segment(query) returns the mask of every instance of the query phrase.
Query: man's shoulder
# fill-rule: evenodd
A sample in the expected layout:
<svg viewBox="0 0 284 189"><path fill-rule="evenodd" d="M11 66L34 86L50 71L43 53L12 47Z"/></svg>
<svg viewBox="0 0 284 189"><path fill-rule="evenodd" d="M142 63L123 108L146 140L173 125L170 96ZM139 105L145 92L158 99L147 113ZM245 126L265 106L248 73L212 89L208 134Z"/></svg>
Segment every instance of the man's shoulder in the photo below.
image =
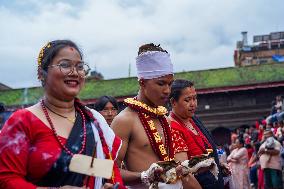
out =
<svg viewBox="0 0 284 189"><path fill-rule="evenodd" d="M122 120L128 119L126 120L132 119L136 117L138 117L138 113L137 112L132 110L131 108L127 107L116 116L120 119L124 119Z"/></svg>
<svg viewBox="0 0 284 189"><path fill-rule="evenodd" d="M135 122L138 118L139 119L137 112L134 111L127 107L128 108L126 108L117 115L114 119L112 125L125 125L123 126L128 125L132 125L134 121Z"/></svg>

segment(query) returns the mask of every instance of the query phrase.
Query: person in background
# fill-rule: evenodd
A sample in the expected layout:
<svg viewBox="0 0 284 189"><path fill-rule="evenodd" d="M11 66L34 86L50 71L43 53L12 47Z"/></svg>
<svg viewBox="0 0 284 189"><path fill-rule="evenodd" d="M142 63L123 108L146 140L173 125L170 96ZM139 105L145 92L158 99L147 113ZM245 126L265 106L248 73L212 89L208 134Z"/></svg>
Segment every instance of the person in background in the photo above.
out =
<svg viewBox="0 0 284 189"><path fill-rule="evenodd" d="M232 130L231 135L231 144L234 144L238 137L237 129L233 129L235 130Z"/></svg>
<svg viewBox="0 0 284 189"><path fill-rule="evenodd" d="M252 146L250 142L249 144L245 144L244 146L247 150L248 155L248 159L250 159L251 158L254 151L253 147Z"/></svg>
<svg viewBox="0 0 284 189"><path fill-rule="evenodd" d="M116 159L117 154L123 142L112 132L101 114L84 106L76 96L78 95L84 85L85 79L89 71L89 67L83 60L83 56L77 45L73 42L69 40L56 40L47 43L41 50L38 57L38 75L43 87L43 97L39 102L30 107L18 110L12 114L5 124L0 135L0 188L11 189L47 189L52 188L69 189L84 188L88 187L93 189L112 188L114 183L120 183L120 188L124 188L118 167L114 165L113 173L110 180L105 180L99 177L88 176L70 171L69 167L71 159L75 154L80 154L90 156L94 156L101 159Z"/></svg>
<svg viewBox="0 0 284 189"><path fill-rule="evenodd" d="M281 147L282 147L280 143L275 139L273 133L270 128L269 130L265 130L264 135L264 141L260 147L258 154L261 167L264 173L264 184L265 188L274 189L281 189L282 187L282 171L280 153Z"/></svg>
<svg viewBox="0 0 284 189"><path fill-rule="evenodd" d="M276 100L275 104L276 112L278 113L284 110L282 109L283 107L283 97L281 95L277 95L279 96L276 96Z"/></svg>
<svg viewBox="0 0 284 189"><path fill-rule="evenodd" d="M220 173L216 175L216 179L210 170L211 166L206 166L199 170L195 176L199 183L203 189L220 189L224 188L224 184L222 172L221 165L219 161L217 150L215 142L211 134L205 127L195 114L197 107L197 94L194 85L191 81L187 80L178 79L173 82L171 89L170 98L172 109L169 117L171 121L171 126L173 130L174 142L174 146L184 146L188 149L187 152L187 159L190 159L194 157L197 157L203 154L207 154L207 151L212 151L212 155L214 158L214 162ZM175 151L176 153L185 152L185 148L176 148Z"/></svg>
<svg viewBox="0 0 284 189"><path fill-rule="evenodd" d="M256 189L258 188L258 176L257 171L259 168L259 160L257 155L258 149L259 151L260 143L258 142L254 143L253 142L253 147L254 151L250 159L249 158L248 166L250 170L249 179L250 177L251 188Z"/></svg>
<svg viewBox="0 0 284 189"><path fill-rule="evenodd" d="M244 142L243 138L238 138L236 142L236 149L234 149L228 157L227 160L232 170L232 178L230 181L230 189L249 189L249 178L248 159L248 155L247 150L244 146Z"/></svg>
<svg viewBox="0 0 284 189"><path fill-rule="evenodd" d="M0 103L0 131L1 133L1 129L4 123L4 119L1 114L2 113L5 111L5 107L3 103Z"/></svg>
<svg viewBox="0 0 284 189"><path fill-rule="evenodd" d="M263 140L263 136L264 130L266 127L266 121L264 120L262 120L260 126L259 124L259 128L258 132L259 130L258 135L258 141L262 141Z"/></svg>
<svg viewBox="0 0 284 189"><path fill-rule="evenodd" d="M277 139L280 141L281 145L283 143L279 140L284 137L283 134L283 132L282 132L284 128L283 125L284 116L284 112L282 112L278 114L277 117L278 126L279 126L277 129L276 135Z"/></svg>
<svg viewBox="0 0 284 189"><path fill-rule="evenodd" d="M250 134L251 132L251 142L253 143L258 142L258 136L259 132L258 134L258 128L257 130L255 125L253 125L250 127L251 131ZM258 127L259 129L259 126Z"/></svg>
<svg viewBox="0 0 284 189"><path fill-rule="evenodd" d="M112 125L111 124L115 116L118 114L119 110L118 104L115 98L111 96L102 96L95 102L94 107L94 109L99 112L99 113L103 115L103 116L106 120L108 124L108 125Z"/></svg>

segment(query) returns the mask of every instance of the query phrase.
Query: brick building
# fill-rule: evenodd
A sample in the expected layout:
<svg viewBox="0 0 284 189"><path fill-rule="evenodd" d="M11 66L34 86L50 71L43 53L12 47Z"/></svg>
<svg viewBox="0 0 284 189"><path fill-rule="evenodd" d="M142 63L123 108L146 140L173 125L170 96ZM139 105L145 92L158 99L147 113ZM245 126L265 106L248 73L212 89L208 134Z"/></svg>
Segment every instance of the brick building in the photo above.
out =
<svg viewBox="0 0 284 189"><path fill-rule="evenodd" d="M234 57L234 61L236 66L240 66L255 65L272 62L284 62L284 32L274 32L267 35L258 35L253 37L253 44L249 45L247 41L247 32L242 32L243 39L242 40L237 42L237 49L235 50Z"/></svg>

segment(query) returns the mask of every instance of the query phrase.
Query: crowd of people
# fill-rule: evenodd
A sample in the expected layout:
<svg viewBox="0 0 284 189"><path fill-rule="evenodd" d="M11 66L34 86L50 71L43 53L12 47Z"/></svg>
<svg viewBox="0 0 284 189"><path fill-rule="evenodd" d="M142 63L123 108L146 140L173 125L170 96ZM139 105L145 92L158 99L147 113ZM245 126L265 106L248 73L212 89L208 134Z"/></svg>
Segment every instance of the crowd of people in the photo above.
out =
<svg viewBox="0 0 284 189"><path fill-rule="evenodd" d="M279 189L283 188L282 173L284 165L284 152L283 148L284 134L284 130L283 126L284 122L283 98L279 95L273 103L271 114L266 117L256 121L255 125L248 127L241 127L232 132L231 137L231 146L219 147L219 157L225 162L229 164L232 173L231 177L226 180L231 189L247 188L260 189Z"/></svg>
<svg viewBox="0 0 284 189"><path fill-rule="evenodd" d="M255 187L280 188L282 177L280 158L281 145L284 138L283 121L284 115L278 100L274 105L276 109L276 113L252 127L244 130L238 129L236 133L232 133L232 144L226 154L221 148L217 147L211 134L195 114L197 107L197 94L193 82L180 79L174 80L173 67L169 53L158 45L150 44L143 45L139 48L136 62L139 90L135 98L128 98L124 100L126 108L120 112L116 100L110 96L103 96L91 107L85 106L77 97L84 84L89 68L83 60L83 54L76 44L69 40L56 40L48 43L41 49L38 58L38 78L41 82L44 92L43 96L39 102L32 106L18 110L6 121L0 134L0 188L16 189L20 188L33 189L74 189L78 188L117 189L131 188L138 189L154 188L169 189L221 189L230 187L230 189L242 189L249 188L251 183ZM109 160L114 161L111 178L104 178L70 170L71 159L77 154L93 157L89 167L92 168L94 159ZM169 113L165 106L168 101L172 105ZM278 121L273 123L276 117Z"/></svg>

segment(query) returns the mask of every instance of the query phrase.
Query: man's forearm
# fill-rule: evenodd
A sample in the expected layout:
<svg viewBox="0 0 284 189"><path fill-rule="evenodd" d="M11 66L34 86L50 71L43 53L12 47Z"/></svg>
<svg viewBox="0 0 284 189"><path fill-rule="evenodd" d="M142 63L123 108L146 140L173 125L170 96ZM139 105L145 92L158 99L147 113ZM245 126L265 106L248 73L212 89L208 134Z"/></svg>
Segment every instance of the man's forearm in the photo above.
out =
<svg viewBox="0 0 284 189"><path fill-rule="evenodd" d="M130 185L137 184L141 183L141 173L139 172L134 172L123 169L120 169L120 171L123 181L126 185Z"/></svg>
<svg viewBox="0 0 284 189"><path fill-rule="evenodd" d="M265 153L272 155L277 155L281 152L280 151L273 149L267 149L266 148Z"/></svg>

